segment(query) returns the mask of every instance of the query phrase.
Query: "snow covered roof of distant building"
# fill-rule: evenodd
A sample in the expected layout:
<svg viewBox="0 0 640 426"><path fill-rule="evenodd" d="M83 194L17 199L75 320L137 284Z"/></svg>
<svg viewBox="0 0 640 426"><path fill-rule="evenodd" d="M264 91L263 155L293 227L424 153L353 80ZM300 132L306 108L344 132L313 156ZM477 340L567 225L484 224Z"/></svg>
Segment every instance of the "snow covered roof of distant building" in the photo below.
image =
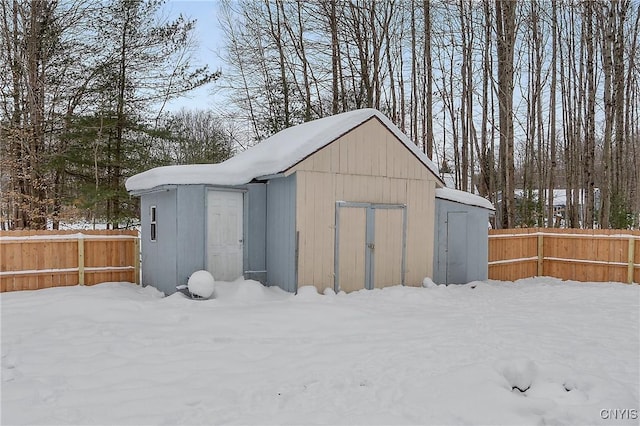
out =
<svg viewBox="0 0 640 426"><path fill-rule="evenodd" d="M215 164L204 164L165 166L152 169L131 177L126 182L126 190L133 192L148 190L163 185L190 184L232 185L242 185L261 177L277 174L285 171L351 130L372 118L377 118L386 127L440 180L437 167L408 137L383 114L375 109L360 109L308 122L283 130L252 147L221 163Z"/></svg>
<svg viewBox="0 0 640 426"><path fill-rule="evenodd" d="M495 211L493 204L488 200L480 196L476 195L466 192L450 188L436 188L436 198L444 199L450 201L457 202L462 204L476 206L484 208L490 210Z"/></svg>

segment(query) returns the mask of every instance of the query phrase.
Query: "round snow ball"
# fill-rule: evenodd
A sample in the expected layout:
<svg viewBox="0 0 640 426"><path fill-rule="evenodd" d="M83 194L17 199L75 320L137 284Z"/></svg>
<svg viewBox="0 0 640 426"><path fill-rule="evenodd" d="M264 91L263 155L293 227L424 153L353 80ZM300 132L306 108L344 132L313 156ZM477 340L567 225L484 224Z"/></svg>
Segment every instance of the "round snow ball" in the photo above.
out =
<svg viewBox="0 0 640 426"><path fill-rule="evenodd" d="M195 272L189 277L187 285L189 291L193 294L199 296L203 298L209 298L213 294L214 290L214 278L210 272L204 270L200 270Z"/></svg>

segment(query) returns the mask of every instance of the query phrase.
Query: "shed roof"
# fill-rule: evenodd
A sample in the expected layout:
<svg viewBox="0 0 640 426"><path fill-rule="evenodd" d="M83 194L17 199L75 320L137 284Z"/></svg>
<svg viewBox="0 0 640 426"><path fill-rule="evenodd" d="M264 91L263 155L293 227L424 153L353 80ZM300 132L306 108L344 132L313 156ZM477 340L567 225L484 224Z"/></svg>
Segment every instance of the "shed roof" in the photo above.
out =
<svg viewBox="0 0 640 426"><path fill-rule="evenodd" d="M496 211L493 205L489 200L474 194L450 188L436 188L436 198L438 198L467 205L481 207L492 211Z"/></svg>
<svg viewBox="0 0 640 426"><path fill-rule="evenodd" d="M308 122L283 130L252 147L221 163L213 164L180 165L158 167L130 177L126 182L126 190L134 192L147 190L164 185L195 184L228 185L242 185L261 177L277 174L285 171L363 123L375 117L396 136L402 144L440 180L437 168L399 128L393 124L389 118L376 109L360 109Z"/></svg>

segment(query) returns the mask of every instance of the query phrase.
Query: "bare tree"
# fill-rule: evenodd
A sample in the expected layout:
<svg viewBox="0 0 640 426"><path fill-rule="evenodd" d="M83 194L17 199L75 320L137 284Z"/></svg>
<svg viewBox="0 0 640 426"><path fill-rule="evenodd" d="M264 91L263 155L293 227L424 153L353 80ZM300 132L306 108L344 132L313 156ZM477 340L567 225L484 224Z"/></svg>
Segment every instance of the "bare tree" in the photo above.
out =
<svg viewBox="0 0 640 426"><path fill-rule="evenodd" d="M433 77L431 47L431 1L425 0L423 2L424 18L424 66L425 70L424 74L425 78L423 84L425 95L424 99L425 103L425 115L424 120L426 124L424 131L424 140L425 152L429 158L433 158L433 141L434 137L433 130Z"/></svg>
<svg viewBox="0 0 640 426"><path fill-rule="evenodd" d="M500 174L502 191L502 226L509 229L515 225L515 205L514 194L515 190L514 169L514 152L513 115L513 62L516 33L515 14L517 3L506 0L496 0L496 28L498 59L498 90L500 130L500 158L501 170Z"/></svg>
<svg viewBox="0 0 640 426"><path fill-rule="evenodd" d="M584 176L585 204L583 221L586 228L593 228L594 218L594 190L595 186L594 175L595 147L595 100L596 96L595 53L595 42L594 37L595 29L593 23L593 3L587 2L583 4L585 21L583 27L583 33L586 51L586 78L585 123Z"/></svg>
<svg viewBox="0 0 640 426"><path fill-rule="evenodd" d="M557 75L557 59L558 39L557 16L557 5L554 1L552 4L551 18L552 22L551 26L552 36L551 81L549 99L549 153L548 176L547 222L548 226L555 227L556 223L554 204L555 175L557 163L556 142L556 97Z"/></svg>

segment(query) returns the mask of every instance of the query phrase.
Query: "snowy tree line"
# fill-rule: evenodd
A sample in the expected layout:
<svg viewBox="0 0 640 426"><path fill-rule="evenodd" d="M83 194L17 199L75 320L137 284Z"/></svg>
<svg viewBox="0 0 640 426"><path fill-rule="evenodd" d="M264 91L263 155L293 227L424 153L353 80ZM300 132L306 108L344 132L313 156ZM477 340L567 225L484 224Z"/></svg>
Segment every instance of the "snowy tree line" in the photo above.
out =
<svg viewBox="0 0 640 426"><path fill-rule="evenodd" d="M226 40L224 85L237 108L235 117L248 122L255 141L300 122L356 108L373 107L385 113L444 170L452 173L457 188L478 191L498 205L498 227L553 225L553 189L567 190L566 220L568 227L636 227L640 208L640 100L638 53L640 6L635 0L571 1L434 0L430 1L304 0L224 0L219 13Z"/></svg>
<svg viewBox="0 0 640 426"><path fill-rule="evenodd" d="M130 198L124 189L124 180L129 176L153 166L183 162L216 162L231 156L230 138L217 118L207 111L185 111L165 115L162 108L170 100L218 78L220 73L194 66L192 34L195 22L181 16L173 20L162 17L162 3L154 0L65 0L2 0L0 7L0 182L2 189L0 208L2 229L58 227L61 220L94 219L116 228L138 218L136 200Z"/></svg>

